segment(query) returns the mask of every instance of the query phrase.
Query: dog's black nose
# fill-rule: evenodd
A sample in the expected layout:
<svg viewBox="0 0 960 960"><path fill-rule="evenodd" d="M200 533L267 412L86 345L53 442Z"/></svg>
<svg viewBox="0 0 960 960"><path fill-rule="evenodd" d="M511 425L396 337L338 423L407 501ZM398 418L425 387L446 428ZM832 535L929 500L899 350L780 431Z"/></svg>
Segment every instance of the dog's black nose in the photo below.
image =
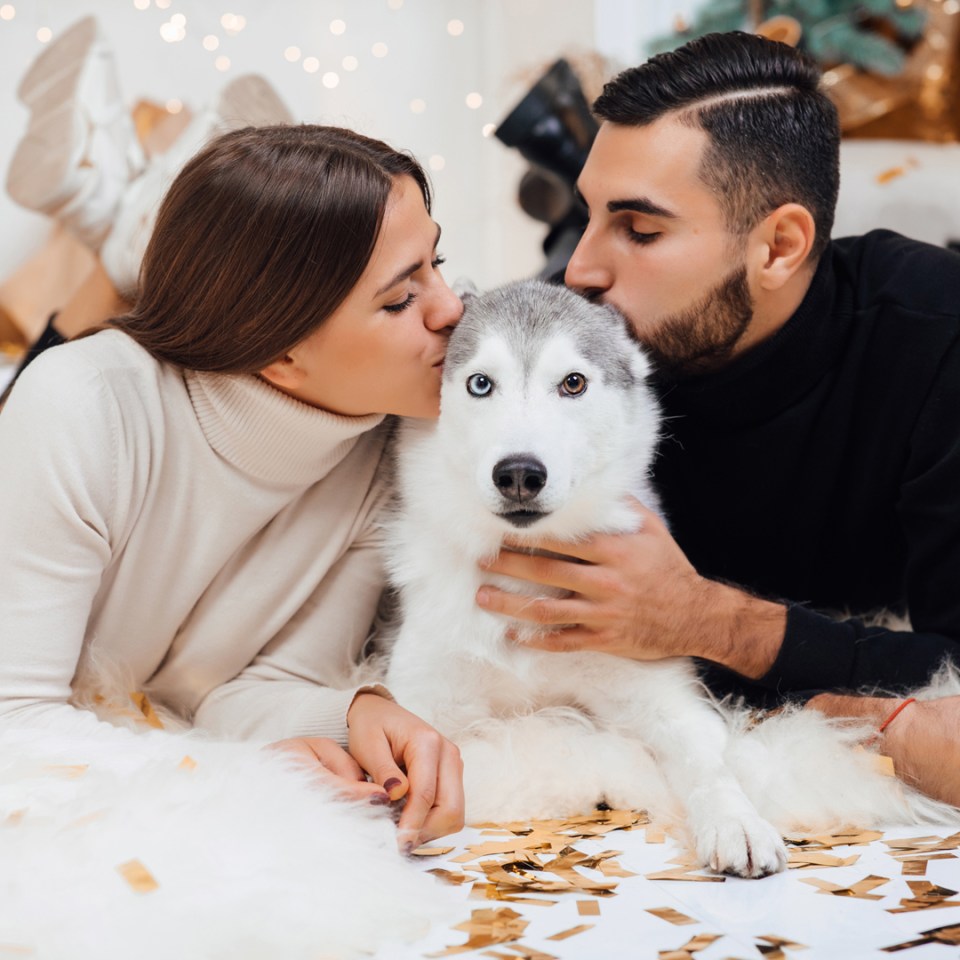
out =
<svg viewBox="0 0 960 960"><path fill-rule="evenodd" d="M540 460L531 455L523 454L502 459L493 467L493 481L499 492L506 498L517 503L525 503L536 498L546 484L547 478L546 468Z"/></svg>

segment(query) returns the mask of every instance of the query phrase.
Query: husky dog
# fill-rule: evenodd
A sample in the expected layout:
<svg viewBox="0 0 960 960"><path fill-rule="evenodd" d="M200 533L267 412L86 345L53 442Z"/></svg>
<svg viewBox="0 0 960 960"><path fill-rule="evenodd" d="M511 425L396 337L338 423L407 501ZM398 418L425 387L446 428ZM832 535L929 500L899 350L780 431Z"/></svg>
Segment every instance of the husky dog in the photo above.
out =
<svg viewBox="0 0 960 960"><path fill-rule="evenodd" d="M650 365L615 310L589 302L563 288L529 280L465 299L465 314L451 337L444 366L439 422L404 423L398 442L398 511L390 532L389 565L400 596L402 622L388 669L387 684L400 702L459 744L464 758L468 821L562 816L589 811L601 802L683 819L700 863L747 878L783 870L787 858L778 828L827 828L843 823L949 819L952 809L936 805L877 772L870 753L851 749L861 731L850 731L799 711L761 724L759 732L734 732L738 721L711 702L685 657L643 663L596 652L554 653L523 646L523 627L515 640L504 636L513 623L477 607L474 594L484 581L522 593L535 592L531 585L483 573L477 563L496 554L506 535L534 547L540 535L572 540L594 533L634 531L640 521L625 499L629 493L656 510L649 472L659 433L658 406L646 383Z"/></svg>

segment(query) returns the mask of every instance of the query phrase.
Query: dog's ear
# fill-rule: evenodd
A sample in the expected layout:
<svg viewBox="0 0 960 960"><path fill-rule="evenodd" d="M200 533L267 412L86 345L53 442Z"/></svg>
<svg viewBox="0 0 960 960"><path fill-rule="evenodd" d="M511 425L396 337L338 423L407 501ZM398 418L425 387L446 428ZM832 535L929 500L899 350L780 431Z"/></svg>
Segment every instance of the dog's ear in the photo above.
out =
<svg viewBox="0 0 960 960"><path fill-rule="evenodd" d="M464 302L475 296L479 295L479 291L471 279L464 277L458 277L452 285L453 292Z"/></svg>

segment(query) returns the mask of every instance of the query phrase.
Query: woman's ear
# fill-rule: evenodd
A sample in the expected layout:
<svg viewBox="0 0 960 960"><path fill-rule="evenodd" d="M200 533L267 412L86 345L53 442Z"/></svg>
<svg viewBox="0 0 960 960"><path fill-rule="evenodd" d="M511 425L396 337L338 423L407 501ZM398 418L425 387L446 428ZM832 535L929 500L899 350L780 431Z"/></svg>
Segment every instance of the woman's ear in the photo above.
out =
<svg viewBox="0 0 960 960"><path fill-rule="evenodd" d="M788 203L782 205L768 215L760 225L757 250L758 282L761 288L772 291L781 289L807 262L816 239L816 226L813 216L807 208L797 203Z"/></svg>
<svg viewBox="0 0 960 960"><path fill-rule="evenodd" d="M302 384L305 374L303 368L292 354L288 353L261 370L259 375L268 381L276 387L286 392L294 391Z"/></svg>

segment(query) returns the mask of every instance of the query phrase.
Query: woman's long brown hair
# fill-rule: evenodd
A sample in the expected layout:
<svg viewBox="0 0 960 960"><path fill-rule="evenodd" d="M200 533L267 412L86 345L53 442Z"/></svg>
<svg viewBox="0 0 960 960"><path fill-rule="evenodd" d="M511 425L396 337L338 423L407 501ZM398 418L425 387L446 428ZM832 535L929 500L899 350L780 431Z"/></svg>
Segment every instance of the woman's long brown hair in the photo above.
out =
<svg viewBox="0 0 960 960"><path fill-rule="evenodd" d="M251 128L230 132L211 142L186 164L163 199L141 269L138 295L131 311L108 324L126 332L157 359L189 369L230 373L254 373L278 359L319 326L341 304L361 276L373 252L395 177L407 174L418 183L429 211L431 190L418 162L384 143L341 128L311 125Z"/></svg>

